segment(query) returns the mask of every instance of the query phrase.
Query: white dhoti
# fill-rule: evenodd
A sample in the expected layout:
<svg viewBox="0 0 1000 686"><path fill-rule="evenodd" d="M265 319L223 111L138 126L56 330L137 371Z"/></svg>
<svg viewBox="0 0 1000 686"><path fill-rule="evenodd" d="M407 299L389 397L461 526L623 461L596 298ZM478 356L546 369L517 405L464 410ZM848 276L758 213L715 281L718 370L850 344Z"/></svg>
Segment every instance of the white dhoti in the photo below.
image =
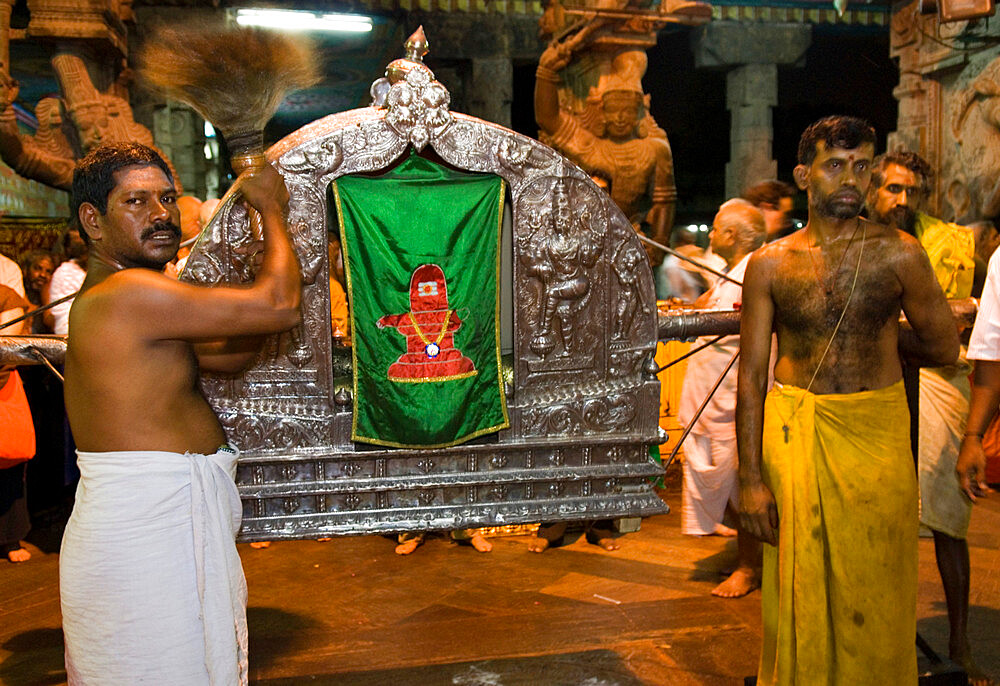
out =
<svg viewBox="0 0 1000 686"><path fill-rule="evenodd" d="M66 650L65 657L69 684L188 686L198 685L227 686L248 683L246 584L234 539L241 523L241 504L234 482L237 454L221 450L214 455L182 454L155 451L78 453L81 476L74 509L64 533L60 557L60 594Z"/></svg>
<svg viewBox="0 0 1000 686"><path fill-rule="evenodd" d="M920 522L926 526L954 538L965 539L971 518L972 504L961 489L955 468L968 417L971 391L966 368L961 367L956 371L950 368L920 370L920 384L918 460L918 476L920 492Z"/></svg>
<svg viewBox="0 0 1000 686"><path fill-rule="evenodd" d="M691 433L684 444L685 454L682 508L682 533L692 535L709 535L713 533L717 525L723 522L727 504L732 504L736 509L738 494L738 459L735 439L714 439L709 436Z"/></svg>

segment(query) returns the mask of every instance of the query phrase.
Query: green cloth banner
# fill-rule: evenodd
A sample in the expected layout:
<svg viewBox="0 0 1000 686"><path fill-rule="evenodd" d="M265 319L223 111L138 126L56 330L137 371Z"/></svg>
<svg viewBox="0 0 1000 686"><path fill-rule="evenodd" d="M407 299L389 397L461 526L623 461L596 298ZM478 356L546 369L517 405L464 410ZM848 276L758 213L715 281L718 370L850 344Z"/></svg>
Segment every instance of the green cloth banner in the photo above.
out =
<svg viewBox="0 0 1000 686"><path fill-rule="evenodd" d="M500 368L499 327L499 250L505 183L498 176L458 172L413 154L382 176L347 176L333 183L339 219L353 330L354 396L353 440L387 446L429 448L451 446L509 426Z"/></svg>

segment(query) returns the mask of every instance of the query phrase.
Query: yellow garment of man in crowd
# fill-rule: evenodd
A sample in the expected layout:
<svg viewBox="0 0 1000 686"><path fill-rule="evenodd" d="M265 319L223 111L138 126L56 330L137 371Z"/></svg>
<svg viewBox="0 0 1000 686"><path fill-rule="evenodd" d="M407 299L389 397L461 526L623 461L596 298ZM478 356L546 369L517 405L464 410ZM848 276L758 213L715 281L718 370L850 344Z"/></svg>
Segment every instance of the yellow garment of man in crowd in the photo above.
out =
<svg viewBox="0 0 1000 686"><path fill-rule="evenodd" d="M975 264L974 257L975 253L974 236L970 228L938 219L918 212L915 227L915 235L927 253L938 282L948 299L965 298L970 297L973 285Z"/></svg>

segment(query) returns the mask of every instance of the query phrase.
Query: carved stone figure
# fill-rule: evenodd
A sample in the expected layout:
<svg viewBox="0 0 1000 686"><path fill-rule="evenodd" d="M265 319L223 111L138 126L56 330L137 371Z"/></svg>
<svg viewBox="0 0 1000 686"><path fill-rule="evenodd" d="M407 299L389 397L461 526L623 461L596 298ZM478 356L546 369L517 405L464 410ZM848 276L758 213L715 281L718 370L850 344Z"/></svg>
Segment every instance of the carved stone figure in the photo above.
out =
<svg viewBox="0 0 1000 686"><path fill-rule="evenodd" d="M20 133L12 103L17 94L17 86L6 79L0 104L3 108L0 114L0 157L20 175L65 190L70 190L75 159L72 148L62 129L63 121L58 100L54 98L45 98L38 103L35 110L39 125L37 133L33 136ZM0 79L6 78L0 73Z"/></svg>
<svg viewBox="0 0 1000 686"><path fill-rule="evenodd" d="M6 73L0 73L0 155L21 176L66 190L70 189L75 161L94 147L107 142L138 142L155 148L171 167L179 193L183 190L178 176L166 154L154 146L152 133L144 126L134 121L129 103L115 93L122 92L129 77L128 69L124 69L119 78L104 94L94 86L83 58L78 55L64 52L56 55L51 60L63 96L61 102L47 97L36 106L39 122L39 130L34 137L19 133L11 105L19 92L16 82ZM63 111L68 115L69 122L75 130L77 144L73 147L64 132Z"/></svg>
<svg viewBox="0 0 1000 686"><path fill-rule="evenodd" d="M611 179L611 197L636 226L656 240L665 241L672 226L676 199L671 149L665 132L648 113L649 98L642 90L641 80L647 65L646 54L635 45L646 45L650 34L649 19L626 14L618 18L590 15L559 31L554 28L566 20L553 5L542 19L543 32L551 32L558 36L541 55L536 75L535 112L541 139L557 149L590 173L598 173ZM684 3L699 11L707 6L700 3ZM661 260L660 254L650 254L650 260ZM639 19L645 19L646 25L636 25ZM613 10L604 13L616 16Z"/></svg>
<svg viewBox="0 0 1000 686"><path fill-rule="evenodd" d="M558 334L562 344L559 356L568 357L573 351L573 335L576 317L589 301L591 286L588 269L594 266L602 251L602 237L592 235L586 222L580 221L572 209L564 182L560 180L554 188L550 226L540 228L530 237L527 253L533 259L526 264L527 272L541 282L541 303L539 309L539 321L530 345L532 351L544 358L557 347L557 331L554 325L558 321Z"/></svg>
<svg viewBox="0 0 1000 686"><path fill-rule="evenodd" d="M1000 56L985 67L966 89L959 94L952 117L952 131L956 140L964 176L964 189L953 187L948 190L958 215L979 218L996 217L1000 212L1000 127Z"/></svg>
<svg viewBox="0 0 1000 686"><path fill-rule="evenodd" d="M1000 162L1000 48L996 41L996 27L981 21L942 22L937 14L928 14L920 11L926 6L915 0L893 5L890 39L890 57L899 60L899 83L892 92L899 104L897 130L888 135L887 150L909 149L927 160L936 173L932 180L927 210L936 217L965 224L978 220L995 218L1000 212L1000 185L997 181Z"/></svg>

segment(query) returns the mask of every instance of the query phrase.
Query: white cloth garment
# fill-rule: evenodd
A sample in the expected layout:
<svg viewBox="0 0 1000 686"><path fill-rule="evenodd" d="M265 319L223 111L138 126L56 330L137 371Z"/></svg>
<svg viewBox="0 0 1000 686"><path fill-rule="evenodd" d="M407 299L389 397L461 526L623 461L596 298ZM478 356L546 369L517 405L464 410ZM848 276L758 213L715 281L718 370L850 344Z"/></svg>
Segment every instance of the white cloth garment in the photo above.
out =
<svg viewBox="0 0 1000 686"><path fill-rule="evenodd" d="M18 293L21 297L25 297L22 272L16 262L0 253L0 285L6 286Z"/></svg>
<svg viewBox="0 0 1000 686"><path fill-rule="evenodd" d="M727 503L731 503L735 509L738 504L738 463L736 439L720 439L693 433L687 437L684 446L682 517L682 533L689 535L712 535L717 524L723 523Z"/></svg>
<svg viewBox="0 0 1000 686"><path fill-rule="evenodd" d="M66 260L56 269L51 280L49 294L49 302L53 301L76 292L81 288L86 276L86 271L72 260ZM65 302L55 306L51 310L54 320L53 333L64 335L68 334L69 322L69 313L74 299Z"/></svg>
<svg viewBox="0 0 1000 686"><path fill-rule="evenodd" d="M709 535L723 520L727 503L736 504L738 463L735 424L735 410L738 368L735 364L729 371L695 424L684 445L684 478L682 508L682 534ZM678 408L678 421L686 426L696 414L698 409L739 347L739 335L724 338L694 355L688 362ZM737 309L742 303L742 287L720 278L709 293L707 309ZM749 259L748 254L727 273L736 281L743 281ZM711 338L704 337L696 340L695 347L706 344Z"/></svg>
<svg viewBox="0 0 1000 686"><path fill-rule="evenodd" d="M966 539L973 504L961 490L955 468L968 417L971 392L967 364L961 364L952 368L932 369L920 368L919 406L918 477L920 492L920 522L926 526L954 538Z"/></svg>
<svg viewBox="0 0 1000 686"><path fill-rule="evenodd" d="M246 584L234 540L241 521L241 504L234 481L237 454L221 450L213 455L183 454L155 451L77 452L81 474L74 509L65 531L60 556L60 592L69 685L125 686L144 683L159 686L229 686L248 683Z"/></svg>
<svg viewBox="0 0 1000 686"><path fill-rule="evenodd" d="M678 421L686 426L691 420L734 354L739 348L739 336L733 335L725 338L692 356L687 363L681 395L678 405ZM696 433L722 439L735 439L735 412L737 373L737 365L733 365L692 430ZM719 279L709 294L705 309L733 309L739 307L742 301L742 287L727 280ZM748 254L727 274L735 280L742 282L749 259ZM694 347L702 346L714 337L704 337L697 340Z"/></svg>
<svg viewBox="0 0 1000 686"><path fill-rule="evenodd" d="M978 311L968 347L967 356L968 360L988 360L993 361L1000 360L1000 250L994 252L989 261L987 277L984 286Z"/></svg>

